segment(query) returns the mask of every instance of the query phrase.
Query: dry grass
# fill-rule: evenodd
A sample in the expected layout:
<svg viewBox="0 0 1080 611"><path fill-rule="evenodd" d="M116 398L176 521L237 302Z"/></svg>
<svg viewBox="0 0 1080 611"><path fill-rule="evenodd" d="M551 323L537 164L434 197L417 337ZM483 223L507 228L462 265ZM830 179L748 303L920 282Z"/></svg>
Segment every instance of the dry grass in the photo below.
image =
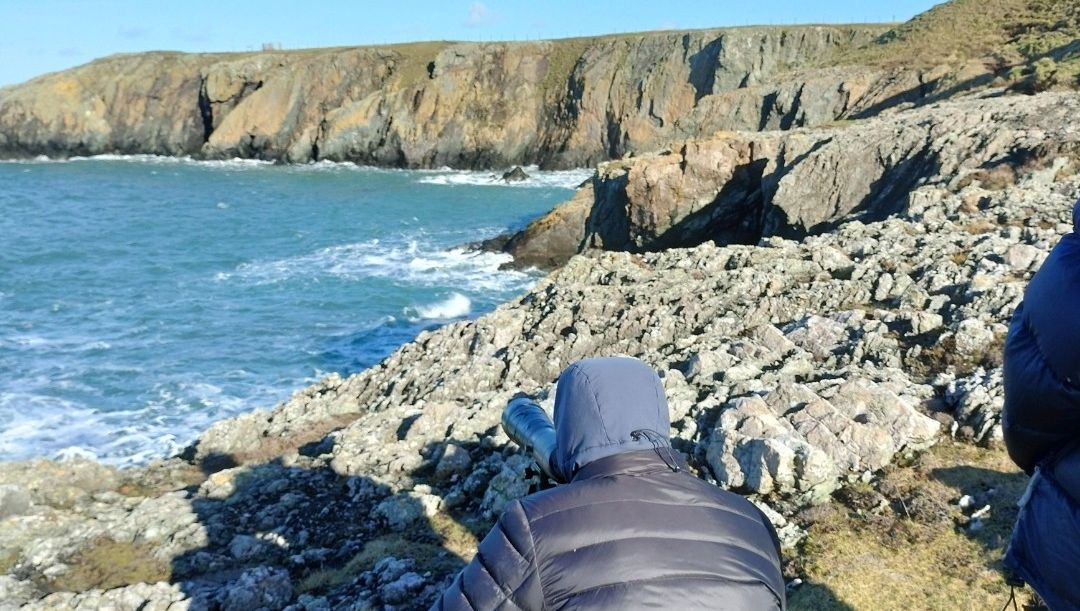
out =
<svg viewBox="0 0 1080 611"><path fill-rule="evenodd" d="M395 73L399 87L407 87L421 83L429 78L428 65L432 63L440 52L451 43L441 41L402 44L388 46L398 55L398 64Z"/></svg>
<svg viewBox="0 0 1080 611"><path fill-rule="evenodd" d="M995 58L1009 65L1055 55L1063 59L1080 26L1080 12L1072 0L953 0L937 6L894 28L880 38L877 43L848 53L847 59L871 63L913 65L930 65L982 58Z"/></svg>
<svg viewBox="0 0 1080 611"><path fill-rule="evenodd" d="M598 41L594 38L575 38L552 42L547 56L548 64L547 72L541 84L541 90L543 99L550 101L557 98L565 92L572 72L577 63L586 50Z"/></svg>
<svg viewBox="0 0 1080 611"><path fill-rule="evenodd" d="M171 579L171 567L169 562L158 559L153 553L154 547L150 545L121 542L103 537L94 540L84 546L69 560L70 570L46 584L46 588L56 591L69 591L80 592L95 588L108 589L144 582L153 583Z"/></svg>
<svg viewBox="0 0 1080 611"><path fill-rule="evenodd" d="M991 369L1001 366L1003 357L1005 335L996 335L993 341L977 354L961 354L956 348L955 335L949 335L923 347L921 353L916 357L909 359L905 363L906 370L914 375L929 378L938 373L949 372L961 377L971 374L978 368Z"/></svg>
<svg viewBox="0 0 1080 611"><path fill-rule="evenodd" d="M981 187L988 190L999 191L1016 184L1017 180L1017 171L1011 164L1003 163L990 168L978 170L970 173L963 177L957 184L957 189L961 189L974 183L978 182Z"/></svg>
<svg viewBox="0 0 1080 611"><path fill-rule="evenodd" d="M885 471L876 487L854 487L837 496L844 501L816 511L794 570L808 582L789 595L789 607L794 610L857 609L877 610L942 609L998 609L1010 595L1001 575L1001 560L1016 513L1015 504L1027 481L1001 450L989 450L946 440L908 467L893 466ZM992 507L980 530L967 529L968 517L956 502L965 493ZM1021 602L1029 595L1022 592Z"/></svg>
<svg viewBox="0 0 1080 611"><path fill-rule="evenodd" d="M995 223L987 219L978 219L963 226L962 230L967 233L973 235L982 235L993 232L998 230L999 226ZM965 255L964 257L965 261L967 258ZM962 255L964 253L958 253Z"/></svg>
<svg viewBox="0 0 1080 611"><path fill-rule="evenodd" d="M964 64L983 62L983 74L997 75L1000 83L1032 92L1056 88L1077 87L1080 76L1080 6L1073 0L953 0L937 6L892 29L874 43L842 53L837 62L912 68L948 65L954 74L965 74Z"/></svg>
<svg viewBox="0 0 1080 611"><path fill-rule="evenodd" d="M346 426L356 420L358 413L346 413L332 416L314 423L299 433L288 437L265 437L259 447L254 451L223 455L213 455L203 460L202 469L213 472L243 464L257 465L273 461L290 452L298 451L304 446L321 441L330 433ZM193 454L185 457L193 460Z"/></svg>

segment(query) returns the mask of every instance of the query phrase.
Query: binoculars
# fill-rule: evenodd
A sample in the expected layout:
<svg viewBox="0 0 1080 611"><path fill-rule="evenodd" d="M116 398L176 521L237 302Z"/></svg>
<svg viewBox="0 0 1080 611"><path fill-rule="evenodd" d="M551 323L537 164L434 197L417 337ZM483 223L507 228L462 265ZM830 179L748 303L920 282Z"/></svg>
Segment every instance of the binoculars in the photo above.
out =
<svg viewBox="0 0 1080 611"><path fill-rule="evenodd" d="M553 423L546 413L537 403L526 397L517 397L510 400L502 414L502 426L508 437L529 453L545 476L556 482L564 482L555 464L556 432Z"/></svg>

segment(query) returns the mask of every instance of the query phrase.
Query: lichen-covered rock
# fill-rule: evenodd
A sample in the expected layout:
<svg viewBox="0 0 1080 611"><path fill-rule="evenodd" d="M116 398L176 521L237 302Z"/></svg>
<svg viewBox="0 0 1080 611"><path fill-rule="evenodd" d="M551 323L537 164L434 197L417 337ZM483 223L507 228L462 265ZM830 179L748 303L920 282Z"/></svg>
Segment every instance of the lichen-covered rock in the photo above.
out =
<svg viewBox="0 0 1080 611"><path fill-rule="evenodd" d="M980 367L970 375L950 382L946 387L944 397L947 404L952 410L958 428L951 433L979 442L1003 442L1003 434L1000 420L1004 402L1003 373L1001 367L987 371Z"/></svg>
<svg viewBox="0 0 1080 611"><path fill-rule="evenodd" d="M9 485L0 485L0 520L12 516L22 515L28 512L31 506L31 502L30 495L20 486L8 484Z"/></svg>
<svg viewBox="0 0 1080 611"><path fill-rule="evenodd" d="M435 478L442 480L446 480L460 476L466 475L469 471L472 464L472 460L469 453L465 448L457 444L451 443L446 446L435 468Z"/></svg>
<svg viewBox="0 0 1080 611"><path fill-rule="evenodd" d="M501 469L490 481L481 503L481 509L489 516L497 516L505 507L509 503L528 494L529 485L524 473L530 462L526 457L519 455L513 455L505 461Z"/></svg>
<svg viewBox="0 0 1080 611"><path fill-rule="evenodd" d="M181 588L177 585L162 583L149 584L141 583L108 590L91 590L79 593L61 592L51 594L41 599L24 604L21 608L27 611L65 610L80 611L96 611L102 609L115 609L119 611L185 611L191 608ZM0 598L0 609L4 603Z"/></svg>
<svg viewBox="0 0 1080 611"><path fill-rule="evenodd" d="M277 611L284 608L293 597L294 590L287 571L265 567L256 567L242 573L238 579L227 584L220 601L221 609L225 611L247 611L253 609L266 609L270 611Z"/></svg>
<svg viewBox="0 0 1080 611"><path fill-rule="evenodd" d="M924 449L933 443L940 425L880 385L864 380L848 382L838 387L828 387L819 395L808 387L796 384L784 384L762 397L755 395L735 400L722 412L707 449L707 459L717 480L730 488L763 495L776 494L812 504L823 502L842 483L840 478L877 470L887 465L898 451Z"/></svg>
<svg viewBox="0 0 1080 611"><path fill-rule="evenodd" d="M377 504L372 515L385 519L392 529L401 529L407 527L424 517L429 517L435 514L442 502L437 496L418 492L409 492L390 497Z"/></svg>
<svg viewBox="0 0 1080 611"><path fill-rule="evenodd" d="M29 495L31 501L36 505L45 505L55 507L69 507L92 496L93 494L114 489L119 485L119 479L116 469L85 459L77 458L60 462L41 460L16 463L0 463L0 485L14 485Z"/></svg>

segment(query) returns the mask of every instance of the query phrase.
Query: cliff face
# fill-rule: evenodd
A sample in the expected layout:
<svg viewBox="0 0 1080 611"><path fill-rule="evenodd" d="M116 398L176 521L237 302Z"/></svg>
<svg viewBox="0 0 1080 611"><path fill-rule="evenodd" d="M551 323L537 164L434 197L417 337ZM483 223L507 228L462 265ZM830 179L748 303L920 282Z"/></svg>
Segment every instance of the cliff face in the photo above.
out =
<svg viewBox="0 0 1080 611"><path fill-rule="evenodd" d="M595 248L641 252L696 245L710 240L719 243L755 243L764 236L800 237L824 231L847 219L878 220L904 209L910 190L924 184L955 184L961 180L997 180L1051 163L1055 157L1074 159L1080 149L1080 137L1075 130L1061 128L1080 107L1080 97L1073 93L1048 93L1032 97L1022 96L951 101L839 127L762 132L734 132L684 142L664 151L601 164L594 179L569 200L510 239L505 246L519 265L559 265L575 253Z"/></svg>
<svg viewBox="0 0 1080 611"><path fill-rule="evenodd" d="M144 153L217 157L250 157L299 162L322 159L404 167L485 167L533 163L549 167L581 166L653 149L678 139L725 130L788 129L868 113L908 101L926 99L946 85L945 72L856 67L822 69L836 53L873 41L885 29L870 27L741 28L521 43L433 43L288 52L200 55L161 53L116 56L0 90L0 156Z"/></svg>

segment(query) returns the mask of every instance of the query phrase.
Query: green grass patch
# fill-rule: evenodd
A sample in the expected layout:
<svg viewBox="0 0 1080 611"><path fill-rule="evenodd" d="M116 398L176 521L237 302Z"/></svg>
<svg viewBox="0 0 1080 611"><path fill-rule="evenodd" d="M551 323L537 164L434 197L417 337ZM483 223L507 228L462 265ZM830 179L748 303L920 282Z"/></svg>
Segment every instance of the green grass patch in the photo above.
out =
<svg viewBox="0 0 1080 611"><path fill-rule="evenodd" d="M0 575L6 574L17 564L20 554L19 550L8 548L0 548Z"/></svg>
<svg viewBox="0 0 1080 611"><path fill-rule="evenodd" d="M572 71L586 50L597 42L597 38L575 38L550 42L551 48L548 54L548 64L547 71L540 87L542 99L550 101L557 99L566 90Z"/></svg>

